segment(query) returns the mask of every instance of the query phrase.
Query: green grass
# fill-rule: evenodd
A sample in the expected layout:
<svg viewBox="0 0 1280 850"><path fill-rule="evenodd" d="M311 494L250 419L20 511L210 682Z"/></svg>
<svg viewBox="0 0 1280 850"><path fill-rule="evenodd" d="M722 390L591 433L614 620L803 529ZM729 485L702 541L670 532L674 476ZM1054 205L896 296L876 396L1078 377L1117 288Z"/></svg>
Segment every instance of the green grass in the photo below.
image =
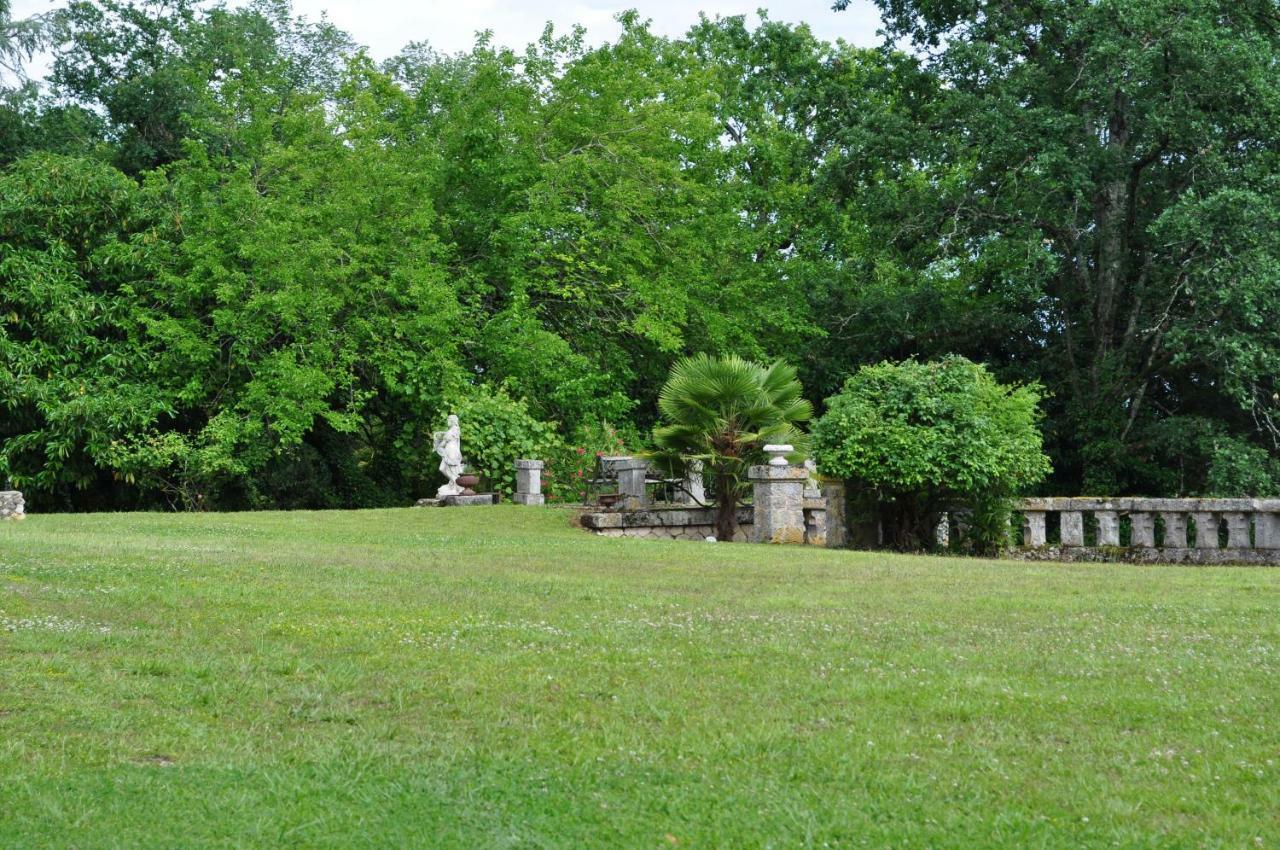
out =
<svg viewBox="0 0 1280 850"><path fill-rule="evenodd" d="M890 847L1275 847L1280 838L1280 570L1021 564L740 545L607 540L570 528L565 512L504 507L317 513L38 516L0 526L0 847Z"/></svg>

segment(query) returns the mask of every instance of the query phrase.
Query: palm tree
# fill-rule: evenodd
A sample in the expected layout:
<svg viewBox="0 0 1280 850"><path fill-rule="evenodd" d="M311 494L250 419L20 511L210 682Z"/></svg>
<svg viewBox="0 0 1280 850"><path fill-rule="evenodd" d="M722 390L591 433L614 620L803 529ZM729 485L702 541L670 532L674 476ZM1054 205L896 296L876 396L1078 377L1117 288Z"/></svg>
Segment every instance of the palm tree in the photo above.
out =
<svg viewBox="0 0 1280 850"><path fill-rule="evenodd" d="M683 462L698 460L713 477L717 497L716 528L718 540L731 541L737 526L736 507L745 490L745 472L750 464L764 462L763 447L767 444L790 444L796 446L801 457L806 438L796 425L812 417L812 405L801 397L802 389L794 368L780 361L767 366L735 356L720 358L700 353L675 363L659 396L658 408L665 422L654 429L653 437L658 457L677 458Z"/></svg>

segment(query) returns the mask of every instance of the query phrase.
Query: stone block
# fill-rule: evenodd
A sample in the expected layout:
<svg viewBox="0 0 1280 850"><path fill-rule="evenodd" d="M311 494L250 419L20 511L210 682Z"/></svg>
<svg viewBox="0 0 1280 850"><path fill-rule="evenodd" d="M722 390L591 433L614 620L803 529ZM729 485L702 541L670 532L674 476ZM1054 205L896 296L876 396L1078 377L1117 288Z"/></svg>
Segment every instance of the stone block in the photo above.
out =
<svg viewBox="0 0 1280 850"><path fill-rule="evenodd" d="M1023 546L1037 548L1045 546L1046 542L1046 516L1044 511L1023 510Z"/></svg>
<svg viewBox="0 0 1280 850"><path fill-rule="evenodd" d="M1163 539L1161 544L1162 548L1179 549L1186 549L1188 544L1187 521L1187 513L1180 511L1161 511L1160 515L1163 522L1164 530Z"/></svg>
<svg viewBox="0 0 1280 850"><path fill-rule="evenodd" d="M1228 535L1227 547L1234 549L1246 549L1251 547L1250 530L1251 526L1249 513L1230 511L1222 515L1226 523Z"/></svg>
<svg viewBox="0 0 1280 850"><path fill-rule="evenodd" d="M455 495L446 497L441 501L442 506L458 507L479 506L491 505L495 504L495 499L494 494L476 494L474 495Z"/></svg>
<svg viewBox="0 0 1280 850"><path fill-rule="evenodd" d="M1084 545L1084 536L1083 515L1079 510L1074 511L1060 511L1060 529L1061 545L1065 547L1078 547Z"/></svg>
<svg viewBox="0 0 1280 850"><path fill-rule="evenodd" d="M1196 537L1196 549L1219 549L1219 528L1217 515L1207 511L1196 511L1190 514L1195 525Z"/></svg>
<svg viewBox="0 0 1280 850"><path fill-rule="evenodd" d="M848 529L846 489L844 483L839 481L828 481L823 483L823 495L827 510L827 533L826 544L827 548L844 548L848 546Z"/></svg>
<svg viewBox="0 0 1280 850"><path fill-rule="evenodd" d="M1094 513L1098 526L1098 545L1105 547L1118 547L1120 543L1120 530L1118 513L1113 510L1101 510Z"/></svg>
<svg viewBox="0 0 1280 850"><path fill-rule="evenodd" d="M1153 514L1148 512L1134 512L1129 515L1131 526L1131 536L1130 545L1134 547L1144 547L1151 548L1155 547L1155 522Z"/></svg>
<svg viewBox="0 0 1280 850"><path fill-rule="evenodd" d="M22 491L0 491L0 520L12 520L19 521L25 518L25 501Z"/></svg>
<svg viewBox="0 0 1280 850"><path fill-rule="evenodd" d="M545 496L540 493L524 493L518 492L513 495L513 501L517 504L529 506L540 506L545 504Z"/></svg>

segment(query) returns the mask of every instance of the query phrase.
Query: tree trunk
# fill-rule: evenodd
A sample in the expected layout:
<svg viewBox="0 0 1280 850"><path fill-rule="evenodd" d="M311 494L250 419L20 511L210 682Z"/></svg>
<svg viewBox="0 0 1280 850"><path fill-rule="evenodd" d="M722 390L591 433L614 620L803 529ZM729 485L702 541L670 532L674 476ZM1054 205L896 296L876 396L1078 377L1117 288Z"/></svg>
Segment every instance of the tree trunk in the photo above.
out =
<svg viewBox="0 0 1280 850"><path fill-rule="evenodd" d="M724 472L717 472L715 476L716 486L716 536L718 541L732 542L737 529L737 508L736 495L733 476Z"/></svg>

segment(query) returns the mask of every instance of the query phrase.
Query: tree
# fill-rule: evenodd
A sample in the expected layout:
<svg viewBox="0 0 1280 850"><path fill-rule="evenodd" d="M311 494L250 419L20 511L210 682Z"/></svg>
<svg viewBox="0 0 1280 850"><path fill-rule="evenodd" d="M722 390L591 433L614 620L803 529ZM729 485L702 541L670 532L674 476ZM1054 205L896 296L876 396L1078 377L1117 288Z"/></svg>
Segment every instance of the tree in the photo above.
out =
<svg viewBox="0 0 1280 850"><path fill-rule="evenodd" d="M1036 386L1001 386L983 366L957 356L930 363L907 361L863 367L847 381L841 393L827 400L827 411L816 423L813 436L814 453L820 472L845 479L856 496L875 503L887 542L898 549L911 550L927 547L942 511L965 507L974 514L969 523L981 532L977 548L991 550L999 543L1009 516L1008 497L1042 480L1051 471L1038 428L1040 392Z"/></svg>
<svg viewBox="0 0 1280 850"><path fill-rule="evenodd" d="M765 366L733 355L721 358L700 354L677 361L659 395L658 407L664 422L653 430L653 441L659 455L700 462L713 481L716 497L716 529L719 540L732 541L737 526L736 509L746 487L745 474L748 466L765 461L764 446L768 444L790 444L797 447L797 457L802 456L806 437L797 427L812 416L812 406L805 400L794 368L781 361Z"/></svg>
<svg viewBox="0 0 1280 850"><path fill-rule="evenodd" d="M935 201L923 197L901 212L900 228L933 235L933 249L917 258L919 289L948 281L969 291L968 306L987 299L992 310L959 312L990 319L982 344L1004 375L1042 378L1052 391L1049 439L1058 462L1059 486L1117 493L1156 486L1156 473L1179 458L1160 454L1153 427L1169 416L1211 416L1274 453L1280 450L1276 366L1280 364L1279 248L1270 234L1280 216L1280 9L1274 0L1042 0L1029 1L879 0L889 39L912 41L922 69L940 84L921 110L899 160L925 176ZM847 168L860 172L864 164L851 158Z"/></svg>
<svg viewBox="0 0 1280 850"><path fill-rule="evenodd" d="M58 23L58 14L52 12L23 19L13 19L11 0L0 0L0 74L6 72L19 80L26 80L23 66L35 53L48 44L53 29Z"/></svg>

